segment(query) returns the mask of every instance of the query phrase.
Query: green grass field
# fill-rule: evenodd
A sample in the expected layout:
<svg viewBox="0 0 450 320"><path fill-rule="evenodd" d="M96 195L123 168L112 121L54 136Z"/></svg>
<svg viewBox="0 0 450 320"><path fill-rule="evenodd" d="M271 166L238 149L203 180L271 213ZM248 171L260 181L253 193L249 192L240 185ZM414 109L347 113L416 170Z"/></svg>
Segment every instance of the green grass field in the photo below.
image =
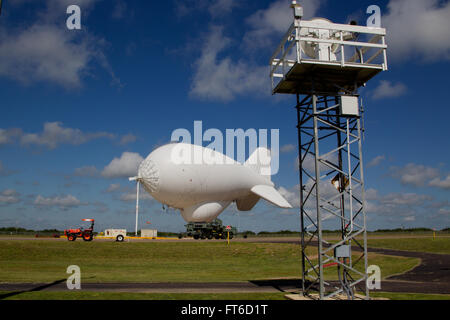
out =
<svg viewBox="0 0 450 320"><path fill-rule="evenodd" d="M184 243L158 242L90 242L38 241L3 241L0 250L0 282L52 282L67 277L66 268L70 265L78 265L81 269L83 282L147 282L170 281L174 282L221 281L241 281L298 275L300 266L298 249L294 245L233 243L229 246L221 242L188 242Z"/></svg>
<svg viewBox="0 0 450 320"><path fill-rule="evenodd" d="M90 242L78 241L74 242L43 240L2 240L0 248L0 282L21 282L48 283L68 278L66 271L69 265L78 265L81 270L82 282L218 282L260 280L286 278L300 278L301 270L301 254L299 245L284 243L254 243L233 241L229 246L224 242L125 242L121 243L96 241ZM284 293L263 293L245 294L241 293L193 294L169 293L165 294L149 293L144 294L126 293L80 292L42 292L27 292L8 297L8 299L176 299L250 300L284 299ZM383 239L369 240L369 245L375 247L431 252L449 253L450 238L432 239ZM408 271L420 263L420 259L369 254L369 264L375 264L381 267L383 278ZM389 294L376 293L372 296L383 296L393 299L449 299L448 295ZM326 268L325 273L326 279L336 279L334 268Z"/></svg>
<svg viewBox="0 0 450 320"><path fill-rule="evenodd" d="M0 248L0 282L51 282L67 278L66 270L69 265L77 265L81 268L83 282L210 282L241 281L284 278L296 278L300 276L301 268L301 257L299 245L290 244L251 243L233 242L228 246L223 242L126 242L122 243L110 242L91 242L39 241L26 241L15 240L11 241L2 241ZM410 269L419 263L419 259L409 258L399 258L374 254L369 254L370 264L378 264L383 269L383 277L403 272ZM332 268L326 270L329 279L335 279Z"/></svg>

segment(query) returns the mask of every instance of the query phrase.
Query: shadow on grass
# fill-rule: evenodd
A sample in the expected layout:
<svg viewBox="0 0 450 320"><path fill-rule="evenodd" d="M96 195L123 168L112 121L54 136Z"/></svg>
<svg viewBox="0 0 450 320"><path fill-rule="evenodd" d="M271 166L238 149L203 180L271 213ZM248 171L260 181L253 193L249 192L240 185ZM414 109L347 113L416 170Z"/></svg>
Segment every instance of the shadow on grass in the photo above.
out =
<svg viewBox="0 0 450 320"><path fill-rule="evenodd" d="M0 294L0 300L1 300L14 296L24 293L31 292L41 291L53 286L54 286L66 281L68 279L60 279L48 284L42 285L40 285L34 288L28 289L30 290L16 291L4 294Z"/></svg>
<svg viewBox="0 0 450 320"><path fill-rule="evenodd" d="M40 284L33 288L25 290L14 291L2 294L0 294L0 300L3 300L13 296L19 295L24 293L41 291L58 285L68 280L65 278L63 279L57 280L51 283L44 284ZM92 279L96 277L94 276L92 276L87 278L85 279ZM66 289L66 287L63 288Z"/></svg>
<svg viewBox="0 0 450 320"><path fill-rule="evenodd" d="M267 280L250 280L249 282L257 286L262 287L271 287L281 292L288 293L293 291L297 291L302 290L302 280L300 279L269 279ZM309 287L312 283L308 281L305 282L305 287Z"/></svg>

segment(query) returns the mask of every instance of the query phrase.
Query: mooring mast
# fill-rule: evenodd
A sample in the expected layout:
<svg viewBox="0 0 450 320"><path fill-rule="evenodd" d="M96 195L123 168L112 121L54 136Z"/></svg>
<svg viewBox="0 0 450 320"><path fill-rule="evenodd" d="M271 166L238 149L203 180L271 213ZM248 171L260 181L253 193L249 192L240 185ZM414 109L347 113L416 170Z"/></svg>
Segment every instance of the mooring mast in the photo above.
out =
<svg viewBox="0 0 450 320"><path fill-rule="evenodd" d="M380 72L387 70L387 46L385 42L386 29L360 26L353 22L349 24L336 24L324 18L316 18L309 21L302 20L303 8L293 0L294 21L270 60L270 75L272 83L272 94L296 94L296 102L299 152L301 242L302 252L302 295L312 297L317 296L321 299L331 298L339 294L347 295L348 299L353 299L357 291L369 298L369 290L366 286L368 265L362 148L361 121L364 110L357 90ZM324 239L323 234L324 227L341 230L339 238L334 244Z"/></svg>

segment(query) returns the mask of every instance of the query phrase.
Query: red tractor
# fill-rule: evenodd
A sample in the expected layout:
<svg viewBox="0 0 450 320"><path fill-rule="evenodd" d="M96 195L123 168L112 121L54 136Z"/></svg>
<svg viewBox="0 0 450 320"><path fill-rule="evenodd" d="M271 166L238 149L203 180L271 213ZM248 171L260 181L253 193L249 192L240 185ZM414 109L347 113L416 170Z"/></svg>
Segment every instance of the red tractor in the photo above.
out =
<svg viewBox="0 0 450 320"><path fill-rule="evenodd" d="M93 240L94 220L95 219L82 219L82 221L88 222L92 222L91 223L90 227L85 229L82 227L75 229L68 229L64 230L64 233L67 237L68 241L75 241L77 237L81 237L85 241L91 241Z"/></svg>

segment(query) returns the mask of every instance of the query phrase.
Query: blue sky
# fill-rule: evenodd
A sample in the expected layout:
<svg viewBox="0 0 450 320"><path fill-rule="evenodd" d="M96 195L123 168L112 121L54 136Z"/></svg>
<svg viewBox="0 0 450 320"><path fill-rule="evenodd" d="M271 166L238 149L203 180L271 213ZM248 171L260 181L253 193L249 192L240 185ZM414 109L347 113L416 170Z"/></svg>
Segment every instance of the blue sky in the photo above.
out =
<svg viewBox="0 0 450 320"><path fill-rule="evenodd" d="M295 202L298 173L296 169L296 130L295 97L270 95L268 69L269 58L291 22L290 1L238 1L234 0L196 1L49 0L45 1L11 0L4 1L0 24L0 86L1 90L0 145L0 227L19 226L34 229L76 227L82 218L95 217L99 230L110 227L134 229L134 185L127 178L139 162L157 146L167 143L174 129L185 128L193 132L194 120L202 120L204 129L280 129L280 170L272 179L291 201ZM449 110L447 101L450 52L450 4L446 1L430 0L348 1L299 1L304 6L306 18L321 16L338 23L347 23L351 18L364 25L368 17L366 10L369 5L378 4L382 11L382 25L387 28L389 69L372 80L361 91L366 106L364 151L369 229L405 227L428 227L440 229L450 226ZM220 216L225 222L252 231L289 229L299 230L298 208L285 212L262 201L251 212L245 213L229 208ZM177 211L162 211L162 205L144 195L139 224L165 231L181 231L185 222ZM68 30L66 9L72 3L81 7L81 30Z"/></svg>

